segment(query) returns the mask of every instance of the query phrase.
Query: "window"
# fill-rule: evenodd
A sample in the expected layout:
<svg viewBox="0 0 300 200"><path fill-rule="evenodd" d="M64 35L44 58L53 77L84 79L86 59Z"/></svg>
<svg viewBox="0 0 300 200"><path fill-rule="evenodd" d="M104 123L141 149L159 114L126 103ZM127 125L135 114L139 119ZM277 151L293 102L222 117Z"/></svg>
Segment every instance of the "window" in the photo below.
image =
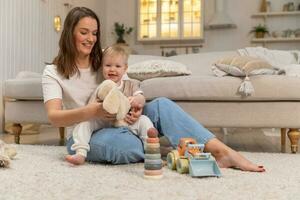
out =
<svg viewBox="0 0 300 200"><path fill-rule="evenodd" d="M138 40L141 41L166 40L182 40L203 39L203 15L204 17L203 8L203 0L138 0Z"/></svg>

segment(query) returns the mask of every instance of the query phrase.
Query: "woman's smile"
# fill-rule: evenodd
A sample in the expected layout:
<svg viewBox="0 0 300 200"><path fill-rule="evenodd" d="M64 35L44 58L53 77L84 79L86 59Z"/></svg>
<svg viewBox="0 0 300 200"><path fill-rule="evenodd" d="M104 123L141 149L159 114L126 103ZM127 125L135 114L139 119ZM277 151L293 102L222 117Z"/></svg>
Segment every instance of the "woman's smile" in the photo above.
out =
<svg viewBox="0 0 300 200"><path fill-rule="evenodd" d="M89 42L82 43L83 46L88 49L92 49L94 45L94 44L90 42Z"/></svg>

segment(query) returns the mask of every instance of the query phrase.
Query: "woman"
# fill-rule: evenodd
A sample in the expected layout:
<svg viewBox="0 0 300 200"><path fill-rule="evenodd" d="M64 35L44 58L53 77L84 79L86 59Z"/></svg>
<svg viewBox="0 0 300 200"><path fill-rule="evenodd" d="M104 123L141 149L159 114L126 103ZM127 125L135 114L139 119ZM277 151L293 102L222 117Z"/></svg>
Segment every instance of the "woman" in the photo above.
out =
<svg viewBox="0 0 300 200"><path fill-rule="evenodd" d="M102 108L102 104L98 102L87 104L89 98L99 83L103 80L99 71L100 67L102 52L101 52L99 20L95 13L88 8L80 7L76 7L69 12L65 20L64 26L59 43L60 50L52 65L46 66L43 76L43 91L45 104L49 119L54 126L61 127L67 127L67 147L70 154L75 154L70 150L70 146L74 143L71 136L72 128L76 123L97 118L108 121L114 120L115 116L108 113ZM174 147L178 144L179 139L183 137L193 137L200 143L205 143L205 152L211 152L216 159L220 167L235 167L247 171L264 172L264 167L255 165L221 142L211 133L174 103L166 98L158 98L145 105L143 113L149 117L161 134L165 135ZM144 154L142 142L125 127L123 128L105 128L94 132L90 140L90 150L87 155L87 160L92 161L113 163L118 164L138 162L144 160ZM143 105L132 105L137 109L126 117L126 121L131 124L135 122L142 113L142 109Z"/></svg>

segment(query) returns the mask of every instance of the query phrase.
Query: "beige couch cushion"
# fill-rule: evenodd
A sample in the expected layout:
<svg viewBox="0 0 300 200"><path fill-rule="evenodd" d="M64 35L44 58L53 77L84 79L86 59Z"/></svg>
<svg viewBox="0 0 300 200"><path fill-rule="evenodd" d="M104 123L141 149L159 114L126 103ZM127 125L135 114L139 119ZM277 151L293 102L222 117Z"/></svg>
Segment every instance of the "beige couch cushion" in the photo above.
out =
<svg viewBox="0 0 300 200"><path fill-rule="evenodd" d="M178 55L170 57L155 56L147 55L130 55L128 63L129 63L129 65L151 59L166 59L182 63L186 65L188 69L192 71L192 75L213 75L211 68L211 65L217 60L226 56L237 56L238 54L234 51L224 51L222 52L205 52L197 54L186 54Z"/></svg>
<svg viewBox="0 0 300 200"><path fill-rule="evenodd" d="M241 95L237 93L238 87L242 80L236 77L231 77L229 76L220 78L212 75L196 76L173 77L163 78L164 77L149 79L141 82L141 86L147 99L149 100L162 96L168 97L174 100L189 100L196 101L194 100L205 101L209 100L218 101L228 101L232 100L237 101L270 101L293 100L300 100L300 79L296 77L291 77L275 75L271 76L265 75L261 75L252 77L251 82L255 88L255 92L253 95L246 98L241 97ZM17 80L11 80L5 81L5 96L16 98L23 100L28 100L33 99L38 100L42 100L42 94L41 81L38 79L29 79Z"/></svg>
<svg viewBox="0 0 300 200"><path fill-rule="evenodd" d="M157 78L149 79L141 82L141 86L147 99L149 100L154 98L163 96L168 97L174 100L201 101L287 101L300 100L300 79L295 77L280 76L278 75L267 76L261 75L252 77L251 81L255 89L255 93L251 96L244 98L237 93L238 88L242 80L235 77L224 77L220 78L213 75L210 67L213 62L223 57L230 56L235 56L236 52L208 52L208 53L180 55L166 58L158 56L132 55L129 61L132 64L143 61L147 59L168 59L183 63L192 71L192 75L179 77ZM5 81L5 96L26 100L34 99L38 100L42 100L42 93L41 80L38 78L29 78L27 79L15 79Z"/></svg>
<svg viewBox="0 0 300 200"><path fill-rule="evenodd" d="M225 51L223 52L207 52L196 54L191 54L179 55L166 58L168 59L182 63L185 64L188 68L188 69L192 71L192 75L214 75L211 69L211 65L217 60L224 57L235 56L238 54L234 51Z"/></svg>
<svg viewBox="0 0 300 200"><path fill-rule="evenodd" d="M149 79L142 82L141 86L148 101L149 100L162 96L167 97L173 100L188 101L273 101L296 100L300 100L300 79L295 77L290 77L275 75L271 76L265 75L260 75L252 77L252 83L256 90L252 96L242 97L237 90L242 80L240 78L228 76L220 78L219 77L209 76L195 76L177 77L159 78Z"/></svg>

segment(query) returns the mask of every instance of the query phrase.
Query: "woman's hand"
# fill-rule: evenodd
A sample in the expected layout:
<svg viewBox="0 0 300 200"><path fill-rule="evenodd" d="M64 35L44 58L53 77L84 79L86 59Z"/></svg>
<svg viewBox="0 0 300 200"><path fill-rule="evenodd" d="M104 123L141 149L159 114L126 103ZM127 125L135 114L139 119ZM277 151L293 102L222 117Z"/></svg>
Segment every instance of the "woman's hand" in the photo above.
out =
<svg viewBox="0 0 300 200"><path fill-rule="evenodd" d="M142 107L142 105L140 104L134 104L129 112L126 116L124 120L129 124L130 124L130 125L135 123L141 115L143 110Z"/></svg>
<svg viewBox="0 0 300 200"><path fill-rule="evenodd" d="M116 120L116 114L111 114L106 111L103 107L103 103L101 102L94 102L87 105L87 106L94 110L95 114L94 112L95 119L96 118L106 121L112 121Z"/></svg>
<svg viewBox="0 0 300 200"><path fill-rule="evenodd" d="M84 106L77 108L73 109L69 109L63 110L62 107L62 100L60 99L54 99L47 101L46 104L45 104L48 116L48 117L52 125L58 127L64 127L73 125L77 123L94 119L99 119L107 121L112 121L116 119L116 115L109 114L108 112L103 109L103 105L102 102L92 102Z"/></svg>

